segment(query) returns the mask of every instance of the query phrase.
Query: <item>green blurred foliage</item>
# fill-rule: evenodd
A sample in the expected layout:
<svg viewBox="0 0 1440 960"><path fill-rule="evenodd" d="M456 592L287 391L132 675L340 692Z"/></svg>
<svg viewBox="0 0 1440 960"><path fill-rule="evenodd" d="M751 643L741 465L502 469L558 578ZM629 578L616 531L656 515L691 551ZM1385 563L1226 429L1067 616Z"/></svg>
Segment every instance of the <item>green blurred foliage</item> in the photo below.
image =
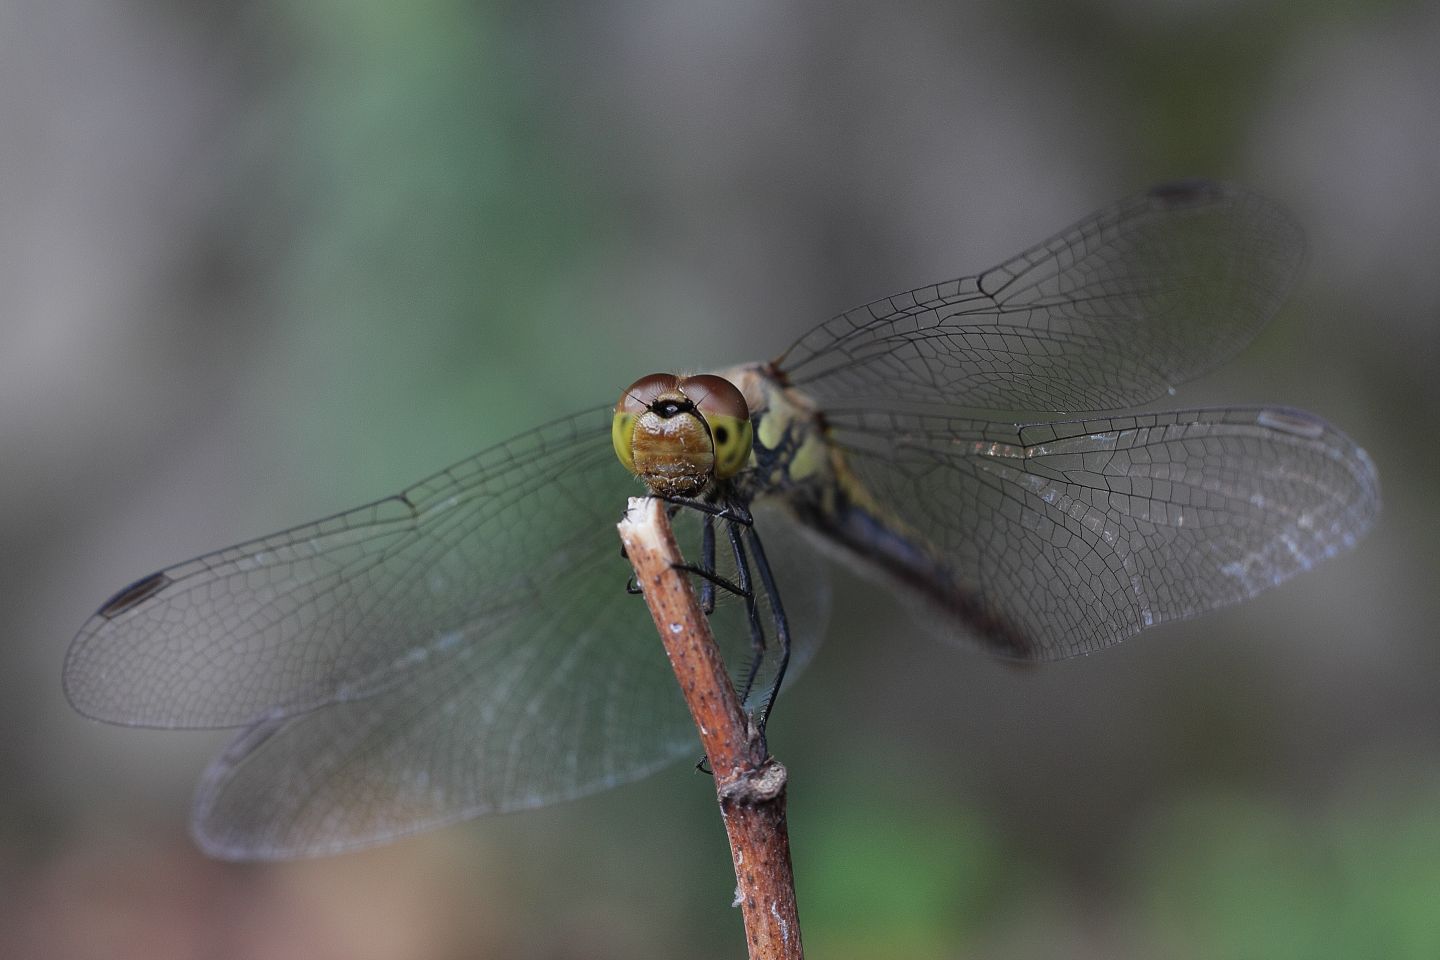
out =
<svg viewBox="0 0 1440 960"><path fill-rule="evenodd" d="M1112 955L1190 960L1348 960L1359 956L1419 960L1440 955L1440 783L1406 780L1395 769L1376 768L1355 783L1340 784L1306 813L1272 795L1199 788L1162 807L1137 834L1119 872L1100 864L1090 877L1068 876L1008 844L994 822L979 810L925 803L881 804L863 792L828 807L803 803L792 834L807 946L824 957L1065 956L1086 941L1107 943ZM1109 905L1102 914L1094 911L1097 896Z"/></svg>
<svg viewBox="0 0 1440 960"><path fill-rule="evenodd" d="M605 206L578 159L563 149L533 52L498 8L431 1L399 8L385 3L274 4L266 27L292 62L274 76L252 134L263 141L252 148L276 166L273 192L258 202L271 205L267 242L279 241L271 308L281 362L271 400L276 417L297 410L295 471L371 449L374 475L353 478L355 489L395 483L393 471L378 464L419 461L437 445L461 455L574 408L574 398L533 389L532 357L551 352L551 374L563 381L583 355L554 339L566 320L585 315L584 258ZM607 338L595 338L590 360L616 350Z"/></svg>
<svg viewBox="0 0 1440 960"><path fill-rule="evenodd" d="M1440 884L1440 785L1404 786L1382 771L1350 788L1353 794L1327 813L1301 814L1266 796L1195 795L1163 814L1152 827L1137 864L1135 896L1144 927L1170 956L1214 960L1264 957L1273 960L1370 957L1419 960L1440 955L1440 912L1435 907Z"/></svg>
<svg viewBox="0 0 1440 960"><path fill-rule="evenodd" d="M1000 890L1015 872L1002 855L999 839L980 813L962 808L908 804L901 810L861 796L858 803L809 807L794 828L795 862L809 947L820 957L933 956L948 944L965 943L1004 915Z"/></svg>

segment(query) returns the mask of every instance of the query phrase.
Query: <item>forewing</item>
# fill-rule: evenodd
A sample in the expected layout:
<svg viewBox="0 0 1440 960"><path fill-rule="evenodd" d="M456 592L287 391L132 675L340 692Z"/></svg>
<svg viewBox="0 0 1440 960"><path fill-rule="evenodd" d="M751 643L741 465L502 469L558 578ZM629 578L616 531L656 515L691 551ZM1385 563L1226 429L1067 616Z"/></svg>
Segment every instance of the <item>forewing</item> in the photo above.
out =
<svg viewBox="0 0 1440 960"><path fill-rule="evenodd" d="M1351 546L1371 525L1379 509L1378 481L1372 461L1350 439L1311 414L1278 408L1238 408L1158 413L1022 426L949 418L875 413L833 414L834 439L846 448L855 476L879 504L894 512L905 535L932 556L955 601L944 606L971 622L949 631L979 639L1001 654L1023 659L1058 659L1102 649L1154 623L1183 618L1248 598Z"/></svg>
<svg viewBox="0 0 1440 960"><path fill-rule="evenodd" d="M1228 359L1249 342L1285 299L1303 260L1303 238L1295 222L1278 205L1230 184L1196 181L1165 186L1114 205L983 274L923 287L847 311L805 335L775 362L794 384L822 403L865 400L1011 411L1069 411L1114 410L1143 404Z"/></svg>
<svg viewBox="0 0 1440 960"><path fill-rule="evenodd" d="M634 485L609 452L609 411L597 410L522 434L382 501L167 568L121 591L84 625L67 654L63 683L73 705L85 715L112 722L167 727L224 727L300 713L331 701L365 698L432 657L505 629L539 605L549 604L583 552L591 564L595 530L610 531ZM608 573L624 582L625 565L615 556Z"/></svg>

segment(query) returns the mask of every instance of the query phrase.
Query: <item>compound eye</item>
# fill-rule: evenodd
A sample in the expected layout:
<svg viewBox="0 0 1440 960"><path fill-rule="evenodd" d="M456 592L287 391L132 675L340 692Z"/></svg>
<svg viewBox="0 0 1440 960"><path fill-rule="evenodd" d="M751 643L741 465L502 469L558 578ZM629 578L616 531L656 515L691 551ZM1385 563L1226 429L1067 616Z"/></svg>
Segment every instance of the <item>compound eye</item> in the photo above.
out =
<svg viewBox="0 0 1440 960"><path fill-rule="evenodd" d="M703 374L681 379L678 386L705 420L710 432L715 452L715 476L725 480L741 471L749 460L753 441L753 427L749 418L748 405L741 391L729 381L716 375Z"/></svg>
<svg viewBox="0 0 1440 960"><path fill-rule="evenodd" d="M674 374L654 373L641 378L633 383L623 391L615 407L616 414L640 414L649 409L661 395L676 392L678 387L678 379Z"/></svg>
<svg viewBox="0 0 1440 960"><path fill-rule="evenodd" d="M742 392L734 384L720 376L711 374L701 374L684 378L678 382L678 387L695 405L698 410L708 418L714 414L742 420L749 420L748 405Z"/></svg>

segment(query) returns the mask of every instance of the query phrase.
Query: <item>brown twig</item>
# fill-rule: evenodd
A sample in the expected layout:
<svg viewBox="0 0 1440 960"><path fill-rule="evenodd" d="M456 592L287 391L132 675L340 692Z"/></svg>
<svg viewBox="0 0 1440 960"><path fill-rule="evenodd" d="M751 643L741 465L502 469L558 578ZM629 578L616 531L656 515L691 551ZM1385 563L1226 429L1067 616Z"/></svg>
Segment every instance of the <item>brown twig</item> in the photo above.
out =
<svg viewBox="0 0 1440 960"><path fill-rule="evenodd" d="M737 902L742 910L750 960L798 960L803 957L789 850L785 805L786 768L765 753L763 739L743 710L706 619L699 608L687 575L676 569L682 560L662 502L651 498L631 498L626 516L617 528L698 731L714 777L720 808L730 843L737 884Z"/></svg>

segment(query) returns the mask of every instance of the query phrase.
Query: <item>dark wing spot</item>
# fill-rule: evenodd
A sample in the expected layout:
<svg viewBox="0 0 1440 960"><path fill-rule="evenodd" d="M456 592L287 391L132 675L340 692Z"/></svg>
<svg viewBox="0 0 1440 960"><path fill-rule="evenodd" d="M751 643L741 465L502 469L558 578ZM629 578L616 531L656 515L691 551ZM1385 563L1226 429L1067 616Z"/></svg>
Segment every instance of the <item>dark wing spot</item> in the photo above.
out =
<svg viewBox="0 0 1440 960"><path fill-rule="evenodd" d="M1225 193L1222 185L1210 180L1196 178L1169 182L1155 186L1149 191L1149 195L1159 201L1167 208L1177 208L1215 201Z"/></svg>
<svg viewBox="0 0 1440 960"><path fill-rule="evenodd" d="M110 619L128 611L159 592L173 582L163 571L151 574L133 583L119 591L103 604L98 612L99 616Z"/></svg>

